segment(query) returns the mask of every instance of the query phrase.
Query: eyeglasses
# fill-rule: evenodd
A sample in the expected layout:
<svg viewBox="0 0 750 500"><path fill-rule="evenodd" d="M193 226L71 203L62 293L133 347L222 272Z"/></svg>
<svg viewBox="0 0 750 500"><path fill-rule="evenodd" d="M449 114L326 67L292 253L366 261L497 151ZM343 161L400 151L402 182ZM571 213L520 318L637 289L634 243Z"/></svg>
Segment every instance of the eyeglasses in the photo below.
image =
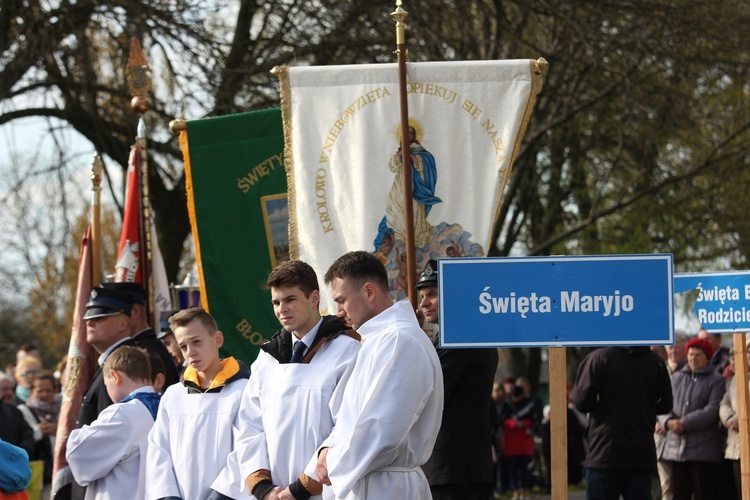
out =
<svg viewBox="0 0 750 500"><path fill-rule="evenodd" d="M29 370L21 373L21 376L25 377L30 376L36 375L40 372L36 370Z"/></svg>

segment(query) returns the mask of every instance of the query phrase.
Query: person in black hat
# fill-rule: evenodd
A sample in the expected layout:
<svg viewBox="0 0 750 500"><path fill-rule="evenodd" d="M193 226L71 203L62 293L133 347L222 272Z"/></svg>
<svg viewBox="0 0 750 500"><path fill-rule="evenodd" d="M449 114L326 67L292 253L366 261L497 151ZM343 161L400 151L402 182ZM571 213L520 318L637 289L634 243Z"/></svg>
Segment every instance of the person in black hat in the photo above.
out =
<svg viewBox="0 0 750 500"><path fill-rule="evenodd" d="M491 452L491 435L490 412L492 386L498 362L498 353L496 348L480 349L442 349L435 345L443 373L444 393L444 406L441 425L431 457L422 467L428 481L434 500L478 498L486 498L490 490L493 476L493 466ZM438 300L438 270L437 261L429 259L418 281L419 305L427 323L437 324L439 319Z"/></svg>
<svg viewBox="0 0 750 500"><path fill-rule="evenodd" d="M77 429L89 424L98 418L99 414L113 403L107 392L103 377L102 368L107 357L115 350L124 345L134 345L130 337L130 320L133 304L132 296L126 292L99 287L93 287L89 301L86 305L86 311L83 318L86 322L86 335L87 341L100 355L98 359L98 368L84 394L78 416L77 423ZM70 498L74 500L82 500L85 496L86 488L73 481L68 491L67 484L55 493L55 498Z"/></svg>
<svg viewBox="0 0 750 500"><path fill-rule="evenodd" d="M177 343L175 336L170 327L169 318L178 312L177 310L169 310L160 312L160 330L156 337L164 344L171 356L177 368L179 375L181 375L186 365L184 357Z"/></svg>
<svg viewBox="0 0 750 500"><path fill-rule="evenodd" d="M103 286L108 289L131 294L133 303L130 326L130 334L135 345L155 352L160 356L165 366L166 372L166 380L164 389L179 381L179 376L177 368L171 354L160 340L157 338L156 333L149 325L145 306L146 296L145 290L140 283L130 282L119 282L115 283L108 283Z"/></svg>
<svg viewBox="0 0 750 500"><path fill-rule="evenodd" d="M89 301L86 305L86 311L83 318L86 322L86 340L99 353L98 364L100 368L110 353L121 345L132 344L130 340L130 317L132 310L132 299L129 294L99 287L93 287ZM86 425L92 422L102 410L113 403L107 394L101 375L101 369L98 369L84 397L79 418L78 426Z"/></svg>

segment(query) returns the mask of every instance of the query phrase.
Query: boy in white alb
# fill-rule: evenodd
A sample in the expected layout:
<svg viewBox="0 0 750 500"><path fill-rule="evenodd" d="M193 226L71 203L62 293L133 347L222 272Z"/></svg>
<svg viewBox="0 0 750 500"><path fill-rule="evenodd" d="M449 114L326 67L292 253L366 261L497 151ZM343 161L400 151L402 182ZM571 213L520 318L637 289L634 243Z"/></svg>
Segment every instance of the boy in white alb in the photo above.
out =
<svg viewBox="0 0 750 500"><path fill-rule="evenodd" d="M243 363L231 357L220 360L219 349L223 343L223 336L212 317L201 308L191 308L179 312L170 318L170 325L180 349L188 363L183 373L181 383L170 386L163 395L158 415L149 439L146 484L146 493L149 500L167 499L202 500L209 498L224 498L212 490L212 484L228 463L228 457L234 448L235 421L243 391L250 373ZM230 498L243 498L240 482L236 482L226 493Z"/></svg>
<svg viewBox="0 0 750 500"><path fill-rule="evenodd" d="M159 404L160 395L151 387L151 373L148 355L141 349L129 346L123 346L113 352L107 359L103 368L103 376L108 395L116 403L103 410L93 423L72 431L67 442L66 457L76 482L83 486L88 485L85 496L85 500L94 499L100 500L122 498L123 492L128 492L129 497L141 500L145 498L145 459L148 442L148 434L153 426Z"/></svg>
<svg viewBox="0 0 750 500"><path fill-rule="evenodd" d="M270 290L274 312L283 327L269 341L261 346L261 351L252 366L252 374L244 392L237 425L239 431L235 442L240 478L225 478L227 482L240 480L258 500L289 498L300 500L330 496L315 478L316 450L334 427L346 382L353 369L360 347L359 336L335 316L321 317L319 311L320 295L317 277L311 266L299 260L282 263L270 273L266 285Z"/></svg>

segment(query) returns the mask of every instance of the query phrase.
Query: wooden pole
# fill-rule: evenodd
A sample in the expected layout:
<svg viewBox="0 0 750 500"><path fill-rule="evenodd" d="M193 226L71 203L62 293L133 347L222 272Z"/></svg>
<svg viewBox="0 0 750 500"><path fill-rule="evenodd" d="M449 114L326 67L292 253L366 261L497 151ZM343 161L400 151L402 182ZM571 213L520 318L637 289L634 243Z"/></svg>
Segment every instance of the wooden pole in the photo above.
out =
<svg viewBox="0 0 750 500"><path fill-rule="evenodd" d="M150 105L148 97L151 88L150 75L150 69L146 60L144 51L137 37L131 37L129 60L127 66L127 72L128 86L132 95L131 107L139 117L136 140L139 147L140 210L139 214L141 233L141 256L143 285L146 292L146 314L149 325L156 327L154 315L154 291L152 271L152 247L150 226L151 222L150 196L149 189L147 133L146 125L143 116L149 109Z"/></svg>
<svg viewBox="0 0 750 500"><path fill-rule="evenodd" d="M101 185L103 166L100 155L95 154L92 166L92 197L91 220L91 247L92 253L91 282L92 286L99 286L101 282L101 218L100 197L101 199Z"/></svg>
<svg viewBox="0 0 750 500"><path fill-rule="evenodd" d="M568 496L567 473L567 401L566 372L566 347L549 347L550 407L551 469L551 500L567 500Z"/></svg>
<svg viewBox="0 0 750 500"><path fill-rule="evenodd" d="M409 13L401 7L401 0L396 0L397 9L390 15L396 20L396 51L398 58L399 88L401 141L401 149L403 172L403 181L405 224L405 236L408 297L414 309L417 308L415 238L413 207L412 167L411 163L408 103L406 87L407 82L406 65L407 53L405 43L405 20Z"/></svg>
<svg viewBox="0 0 750 500"><path fill-rule="evenodd" d="M152 265L153 254L150 228L151 224L150 194L149 190L148 173L148 156L146 130L145 122L142 115L139 119L137 140L139 145L140 157L139 165L140 167L141 209L140 213L141 223L141 239L144 247L142 251L143 258L143 275L144 287L146 291L146 313L149 324L154 328L154 291Z"/></svg>
<svg viewBox="0 0 750 500"><path fill-rule="evenodd" d="M733 341L735 361L735 380L736 384L739 428L741 480L742 500L750 500L750 423L748 415L748 403L750 400L748 396L748 367L746 337L745 333L733 334Z"/></svg>

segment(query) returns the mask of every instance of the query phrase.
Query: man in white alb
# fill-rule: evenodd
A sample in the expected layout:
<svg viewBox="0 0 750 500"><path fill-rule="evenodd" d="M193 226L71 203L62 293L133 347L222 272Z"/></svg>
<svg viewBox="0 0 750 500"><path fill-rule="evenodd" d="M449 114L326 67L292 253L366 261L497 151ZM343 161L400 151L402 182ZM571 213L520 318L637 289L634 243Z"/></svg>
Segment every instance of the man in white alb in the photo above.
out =
<svg viewBox="0 0 750 500"><path fill-rule="evenodd" d="M362 339L362 347L345 391L335 428L320 447L316 473L321 483L331 485L337 499L431 499L429 485L420 467L431 455L441 421L443 406L443 384L441 366L433 345L420 327L413 309L408 302L393 303L388 286L387 272L379 258L369 252L358 251L345 254L334 262L325 275L325 283L330 284L338 315L355 327Z"/></svg>

